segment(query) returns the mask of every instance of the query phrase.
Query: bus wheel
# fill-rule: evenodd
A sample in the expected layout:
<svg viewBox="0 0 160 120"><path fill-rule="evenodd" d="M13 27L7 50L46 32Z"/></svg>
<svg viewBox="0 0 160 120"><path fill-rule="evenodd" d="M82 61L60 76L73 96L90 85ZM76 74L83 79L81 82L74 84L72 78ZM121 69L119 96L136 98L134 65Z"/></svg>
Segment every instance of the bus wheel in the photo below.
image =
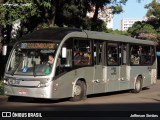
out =
<svg viewBox="0 0 160 120"><path fill-rule="evenodd" d="M86 86L84 82L79 80L78 80L74 88L74 92L73 90L74 94L74 97L69 100L73 101L79 101L86 98Z"/></svg>
<svg viewBox="0 0 160 120"><path fill-rule="evenodd" d="M16 100L18 98L15 96L8 96L8 100L6 101L11 102L12 102Z"/></svg>
<svg viewBox="0 0 160 120"><path fill-rule="evenodd" d="M138 77L135 84L135 88L130 92L135 93L139 93L141 91L142 87L142 78L140 77Z"/></svg>

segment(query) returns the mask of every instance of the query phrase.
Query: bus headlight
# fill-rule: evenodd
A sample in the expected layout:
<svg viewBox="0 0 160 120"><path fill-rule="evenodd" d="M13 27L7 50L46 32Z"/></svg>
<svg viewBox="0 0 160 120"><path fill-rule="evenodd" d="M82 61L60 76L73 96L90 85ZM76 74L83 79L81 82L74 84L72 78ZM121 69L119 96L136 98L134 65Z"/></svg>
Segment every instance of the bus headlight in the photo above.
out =
<svg viewBox="0 0 160 120"><path fill-rule="evenodd" d="M15 80L12 79L8 79L8 84L10 84L11 85L15 83Z"/></svg>

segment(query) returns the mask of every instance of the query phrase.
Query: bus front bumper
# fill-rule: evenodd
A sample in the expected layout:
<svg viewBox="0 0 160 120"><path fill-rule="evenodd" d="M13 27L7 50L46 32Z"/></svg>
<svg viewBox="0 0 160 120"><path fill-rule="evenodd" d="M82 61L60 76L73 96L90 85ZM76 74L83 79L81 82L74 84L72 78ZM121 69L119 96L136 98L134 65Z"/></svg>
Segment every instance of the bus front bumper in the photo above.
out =
<svg viewBox="0 0 160 120"><path fill-rule="evenodd" d="M31 88L26 87L12 86L4 85L4 94L8 96L20 96L25 97L40 98L45 98L50 99L52 98L52 94L49 89L49 87L38 87L40 88L36 87L29 87Z"/></svg>

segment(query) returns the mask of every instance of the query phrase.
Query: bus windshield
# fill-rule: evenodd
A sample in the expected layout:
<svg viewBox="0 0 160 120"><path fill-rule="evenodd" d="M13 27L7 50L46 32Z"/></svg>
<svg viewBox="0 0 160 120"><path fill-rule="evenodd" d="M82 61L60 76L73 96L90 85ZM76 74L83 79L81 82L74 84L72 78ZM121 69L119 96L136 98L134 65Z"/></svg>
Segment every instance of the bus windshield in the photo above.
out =
<svg viewBox="0 0 160 120"><path fill-rule="evenodd" d="M40 76L49 75L52 69L52 63L51 65L48 61L48 58L51 54L54 58L54 56L57 50L58 43L48 42L24 42L22 43L23 42L19 43L15 46L13 51L9 59L10 59L7 69L7 73L13 75L19 75Z"/></svg>

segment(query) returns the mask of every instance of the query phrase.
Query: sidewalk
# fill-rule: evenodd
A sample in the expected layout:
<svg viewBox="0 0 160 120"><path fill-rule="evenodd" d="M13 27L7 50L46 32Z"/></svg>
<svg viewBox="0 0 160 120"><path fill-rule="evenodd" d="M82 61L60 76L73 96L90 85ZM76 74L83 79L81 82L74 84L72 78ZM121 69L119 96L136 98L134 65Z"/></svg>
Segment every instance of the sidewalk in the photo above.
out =
<svg viewBox="0 0 160 120"><path fill-rule="evenodd" d="M4 95L0 95L0 98L5 98L9 96Z"/></svg>
<svg viewBox="0 0 160 120"><path fill-rule="evenodd" d="M1 103L2 102L7 100L7 96L3 95L0 95L0 105Z"/></svg>
<svg viewBox="0 0 160 120"><path fill-rule="evenodd" d="M0 102L1 100L1 99L5 99L9 96L1 95L0 96Z"/></svg>

